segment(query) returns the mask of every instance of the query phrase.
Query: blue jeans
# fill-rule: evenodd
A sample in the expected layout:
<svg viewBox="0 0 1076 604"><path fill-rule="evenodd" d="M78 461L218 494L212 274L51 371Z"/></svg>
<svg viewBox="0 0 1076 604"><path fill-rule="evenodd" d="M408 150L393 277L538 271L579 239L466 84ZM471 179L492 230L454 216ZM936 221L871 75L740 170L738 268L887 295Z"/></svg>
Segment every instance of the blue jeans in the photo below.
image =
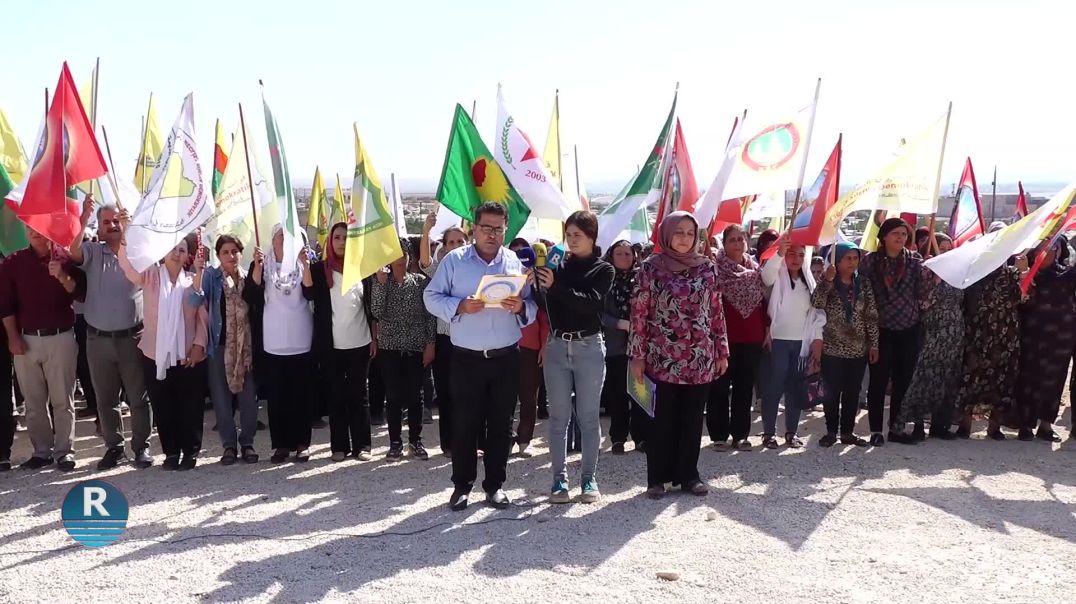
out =
<svg viewBox="0 0 1076 604"><path fill-rule="evenodd" d="M580 340L568 342L557 338L550 338L544 353L544 377L549 402L550 426L549 441L554 479L567 480L567 434L572 415L572 401L573 385L576 396L576 419L580 431L582 448L582 460L581 475L583 481L594 478L601 439L601 430L599 415L601 391L605 374L605 348L603 335L598 334Z"/></svg>
<svg viewBox="0 0 1076 604"><path fill-rule="evenodd" d="M763 377L762 418L764 434L772 435L776 434L776 423L780 399L783 394L785 401L785 433L797 433L801 410L805 404L806 394L800 363L801 341L779 340L772 340L771 350L763 355Z"/></svg>
<svg viewBox="0 0 1076 604"><path fill-rule="evenodd" d="M228 385L224 365L225 349L221 345L208 360L209 388L217 421L217 427L223 448L233 448L238 449L237 444L242 447L253 447L258 415L258 405L252 369L247 371L242 391L236 395L231 392ZM234 416L237 407L240 415L240 425L238 435Z"/></svg>

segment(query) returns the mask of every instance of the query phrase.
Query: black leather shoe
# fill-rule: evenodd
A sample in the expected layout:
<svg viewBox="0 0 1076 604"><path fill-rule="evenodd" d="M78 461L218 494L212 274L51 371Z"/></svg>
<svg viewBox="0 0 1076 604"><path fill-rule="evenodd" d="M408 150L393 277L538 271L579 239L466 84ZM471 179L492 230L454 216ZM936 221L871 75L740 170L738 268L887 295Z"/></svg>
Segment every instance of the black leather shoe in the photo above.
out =
<svg viewBox="0 0 1076 604"><path fill-rule="evenodd" d="M916 424L911 435L912 440L917 443L920 442L925 442L927 438L924 426L921 424Z"/></svg>
<svg viewBox="0 0 1076 604"><path fill-rule="evenodd" d="M1020 441L1027 442L1034 441L1035 435L1033 431L1029 429L1020 429L1018 433L1018 438Z"/></svg>
<svg viewBox="0 0 1076 604"><path fill-rule="evenodd" d="M162 469L170 471L178 470L180 465L179 455L171 455L166 457L162 465Z"/></svg>
<svg viewBox="0 0 1076 604"><path fill-rule="evenodd" d="M150 467L153 465L154 461L147 448L135 453L134 460L134 465L140 469L145 469Z"/></svg>
<svg viewBox="0 0 1076 604"><path fill-rule="evenodd" d="M20 469L29 470L37 470L54 464L53 459L49 458L35 457L31 457L30 459L20 465Z"/></svg>
<svg viewBox="0 0 1076 604"><path fill-rule="evenodd" d="M496 509L502 510L508 508L511 502L507 495L502 489L499 489L492 493L487 493L487 503Z"/></svg>
<svg viewBox="0 0 1076 604"><path fill-rule="evenodd" d="M179 464L177 469L181 471L187 471L191 470L195 468L197 464L197 457L192 455L184 455L181 462Z"/></svg>
<svg viewBox="0 0 1076 604"><path fill-rule="evenodd" d="M67 472L74 470L76 466L75 458L73 454L68 454L57 459L57 466L60 471Z"/></svg>
<svg viewBox="0 0 1076 604"><path fill-rule="evenodd" d="M832 447L837 441L837 436L831 433L827 433L827 434L821 437L818 442L819 446L826 448Z"/></svg>
<svg viewBox="0 0 1076 604"><path fill-rule="evenodd" d="M469 502L469 492L463 490L457 489L452 492L449 503L452 511L461 511L465 510Z"/></svg>
<svg viewBox="0 0 1076 604"><path fill-rule="evenodd" d="M123 447L115 447L107 450L96 466L98 471L108 470L116 467L120 461L126 461L126 455Z"/></svg>
<svg viewBox="0 0 1076 604"><path fill-rule="evenodd" d="M12 470L12 465L9 459L5 458L0 460L0 472L6 472Z"/></svg>
<svg viewBox="0 0 1076 604"><path fill-rule="evenodd" d="M869 442L872 447L880 447L885 445L885 439L880 433L876 433L871 435Z"/></svg>

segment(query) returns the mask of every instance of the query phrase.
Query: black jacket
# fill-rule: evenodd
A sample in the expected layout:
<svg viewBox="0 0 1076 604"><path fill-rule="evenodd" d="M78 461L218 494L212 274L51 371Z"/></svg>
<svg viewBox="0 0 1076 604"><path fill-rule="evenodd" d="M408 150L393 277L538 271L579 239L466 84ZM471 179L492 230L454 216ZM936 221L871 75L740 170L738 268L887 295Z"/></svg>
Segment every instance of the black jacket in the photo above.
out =
<svg viewBox="0 0 1076 604"><path fill-rule="evenodd" d="M553 285L548 291L540 287L537 293L538 302L547 310L551 329L560 332L601 332L603 323L602 318L606 298L612 286L615 270L613 266L594 256L580 259L569 256L562 266L556 270Z"/></svg>

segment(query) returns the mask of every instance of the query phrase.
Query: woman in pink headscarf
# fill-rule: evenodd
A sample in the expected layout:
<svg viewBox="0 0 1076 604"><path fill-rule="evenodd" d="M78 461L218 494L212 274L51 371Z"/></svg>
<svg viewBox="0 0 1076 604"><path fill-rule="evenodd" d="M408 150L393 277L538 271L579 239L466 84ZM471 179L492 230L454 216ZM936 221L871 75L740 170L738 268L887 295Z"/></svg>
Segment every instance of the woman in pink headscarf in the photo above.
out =
<svg viewBox="0 0 1076 604"><path fill-rule="evenodd" d="M637 292L631 303L631 328L628 346L629 368L633 376L640 379L644 374L656 383L655 417L647 446L648 496L659 499L666 493L666 482L697 495L708 494L708 487L701 479L697 467L702 430L703 414L711 382L724 373L728 366L728 347L720 293L713 261L698 252L698 223L690 213L679 211L668 215L660 226L660 252L648 258L639 269Z"/></svg>

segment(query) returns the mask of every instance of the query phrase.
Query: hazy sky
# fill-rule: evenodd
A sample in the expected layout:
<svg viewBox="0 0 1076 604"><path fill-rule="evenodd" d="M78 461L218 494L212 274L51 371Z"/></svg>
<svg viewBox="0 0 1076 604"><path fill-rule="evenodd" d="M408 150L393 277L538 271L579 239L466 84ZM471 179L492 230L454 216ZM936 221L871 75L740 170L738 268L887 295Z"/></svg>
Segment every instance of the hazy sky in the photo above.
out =
<svg viewBox="0 0 1076 604"><path fill-rule="evenodd" d="M592 0L527 2L464 0L458 2L280 1L163 1L64 2L39 0L3 6L5 60L0 102L27 146L43 115L43 88L55 86L62 61L68 60L80 86L99 56L102 64L98 122L107 125L118 172L132 174L148 95L156 93L161 129L168 132L186 92L194 91L198 135L209 161L215 118L231 131L238 122L237 102L242 100L248 122L262 123L257 81L261 77L281 127L294 181L309 182L318 163L324 173L350 174L354 164L351 124L357 122L374 164L384 178L393 170L406 187L431 190L438 179L454 104L478 102L477 125L489 145L496 116L496 85L501 81L510 110L539 147L543 144L556 88L561 89L562 141L578 143L583 181L607 190L629 178L648 153L680 82L679 112L700 186L707 187L716 172L733 117L746 107L754 114L787 113L810 100L817 76L823 80L807 181L827 157L840 131L844 133L844 186L866 177L891 154L901 136L910 137L955 103L942 182L958 181L964 157L972 155L981 189L988 189L993 165L999 165L999 181L1070 180L1076 166L1076 122L1073 101L1071 21L1059 1L967 2L905 0L887 3L837 0L755 2Z"/></svg>

